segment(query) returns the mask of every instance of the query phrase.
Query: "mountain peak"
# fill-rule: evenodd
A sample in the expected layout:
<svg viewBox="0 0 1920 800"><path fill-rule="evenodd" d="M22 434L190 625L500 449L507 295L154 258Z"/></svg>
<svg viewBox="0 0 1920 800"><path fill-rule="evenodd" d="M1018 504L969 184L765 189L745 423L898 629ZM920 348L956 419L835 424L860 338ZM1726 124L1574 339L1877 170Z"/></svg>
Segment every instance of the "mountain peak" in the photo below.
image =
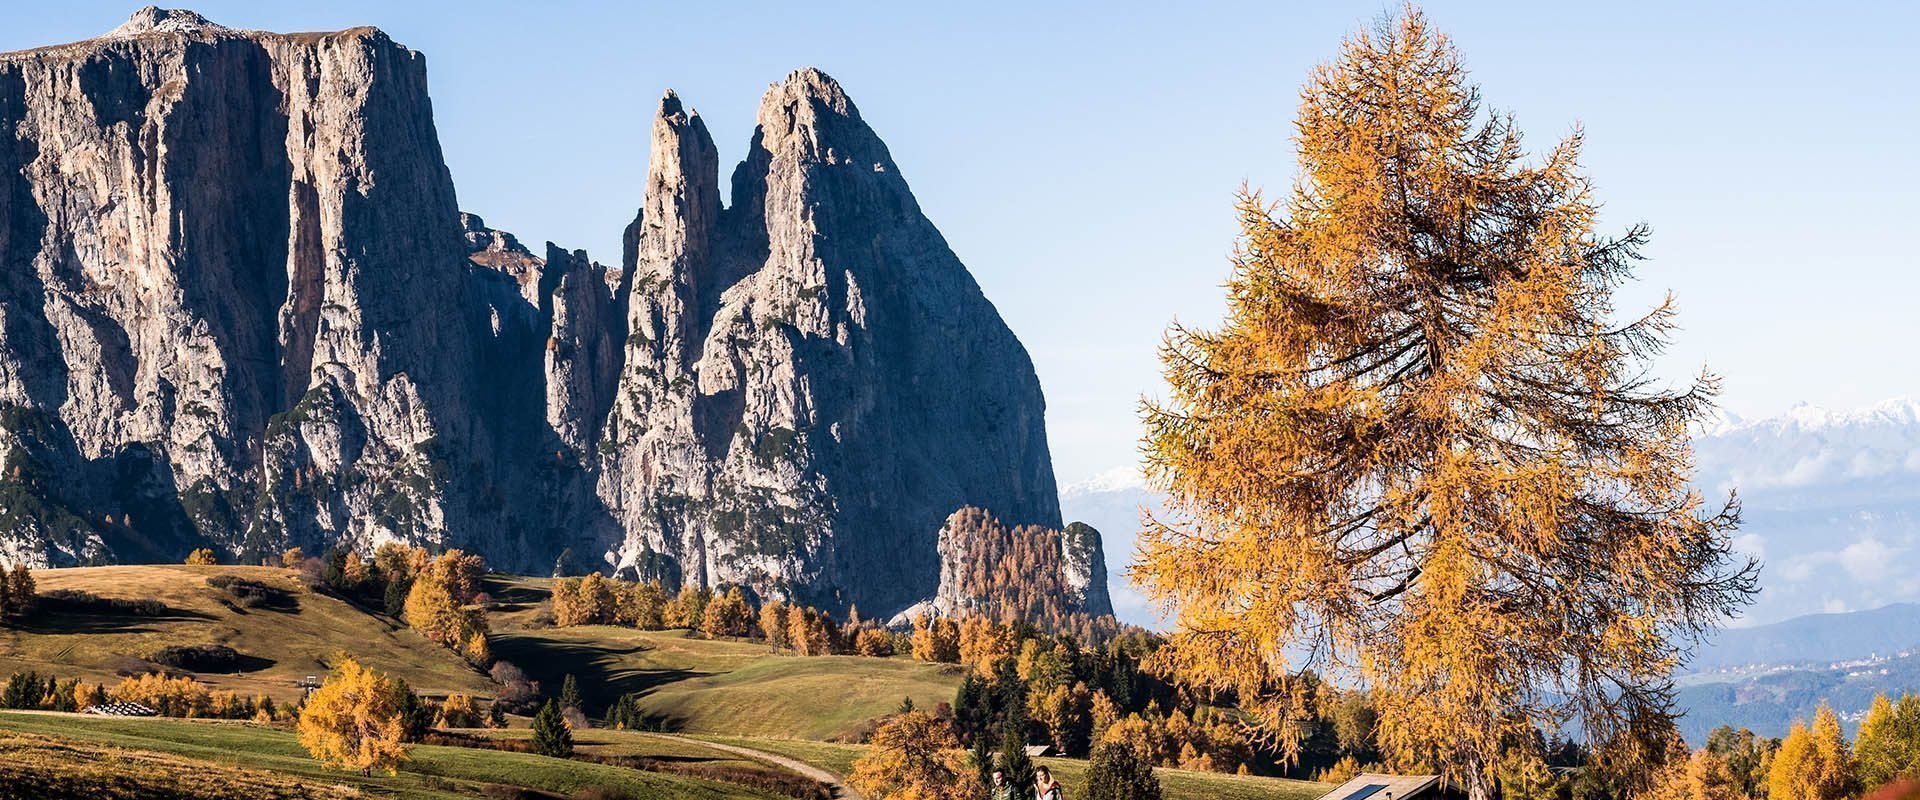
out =
<svg viewBox="0 0 1920 800"><path fill-rule="evenodd" d="M156 32L223 32L231 29L212 22L197 12L184 9L165 9L154 6L147 6L137 11L125 22L108 33L106 37L124 37Z"/></svg>

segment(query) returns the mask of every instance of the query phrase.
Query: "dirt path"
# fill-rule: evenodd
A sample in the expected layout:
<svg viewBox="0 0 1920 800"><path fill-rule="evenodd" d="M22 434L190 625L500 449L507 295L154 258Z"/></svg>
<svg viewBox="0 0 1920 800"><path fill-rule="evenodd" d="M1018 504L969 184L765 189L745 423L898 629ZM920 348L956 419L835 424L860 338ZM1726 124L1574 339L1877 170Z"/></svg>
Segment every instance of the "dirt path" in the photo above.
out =
<svg viewBox="0 0 1920 800"><path fill-rule="evenodd" d="M824 769L793 758L761 750L668 734L650 734L664 738L722 751L775 765L828 785L836 797L845 800L864 800L863 796L844 784L842 777Z"/></svg>

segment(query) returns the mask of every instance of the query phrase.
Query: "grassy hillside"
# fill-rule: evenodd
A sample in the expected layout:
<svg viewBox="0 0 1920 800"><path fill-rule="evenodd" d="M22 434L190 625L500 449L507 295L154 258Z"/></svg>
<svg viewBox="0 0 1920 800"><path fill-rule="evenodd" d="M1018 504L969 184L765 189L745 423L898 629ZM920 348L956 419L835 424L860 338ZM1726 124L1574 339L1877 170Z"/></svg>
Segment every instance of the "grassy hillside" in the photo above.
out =
<svg viewBox="0 0 1920 800"><path fill-rule="evenodd" d="M567 795L596 787L619 790L635 797L668 797L713 800L756 800L774 796L744 787L698 779L519 753L448 747L416 746L396 776L365 776L326 769L308 757L290 730L247 723L194 720L90 718L70 715L0 712L0 731L23 735L0 734L0 753L6 753L7 769L33 774L53 774L71 781L100 765L109 771L141 766L143 781L181 781L180 790L204 784L222 789L200 796L376 796L410 799L503 796L494 787L517 787ZM652 749L639 736L621 746L622 753L688 761L730 762L732 756L671 741ZM83 759L72 757L75 752L98 753ZM266 793L239 792L265 788Z"/></svg>
<svg viewBox="0 0 1920 800"><path fill-rule="evenodd" d="M1160 768L1154 772L1161 779L1165 800L1312 800L1335 788L1333 784L1265 777L1243 776ZM728 736L713 736L712 741L777 753L844 775L850 772L852 763L866 751L866 746L822 742ZM1040 758L1035 763L1046 765L1067 790L1067 797L1079 797L1084 781L1087 761L1059 758Z"/></svg>
<svg viewBox="0 0 1920 800"><path fill-rule="evenodd" d="M0 676L25 669L113 684L120 675L158 670L144 659L168 645L225 644L249 658L251 670L230 674L191 674L216 689L291 698L298 695L297 682L307 675L324 675L338 652L350 653L368 666L403 678L424 694L456 691L491 695L491 686L486 677L449 652L390 619L330 596L309 592L291 570L264 567L157 565L40 570L33 573L41 593L70 588L106 598L158 599L166 608L158 617L125 613L46 613L35 616L26 627L0 628ZM292 602L281 610L243 607L222 591L207 584L207 577L235 575L285 590Z"/></svg>
<svg viewBox="0 0 1920 800"><path fill-rule="evenodd" d="M557 686L567 673L575 674L590 710L596 712L623 693L642 693L641 708L671 731L828 740L852 733L866 720L892 712L906 696L925 709L953 699L962 674L956 666L924 663L904 657L881 659L849 656L801 657L773 654L762 644L691 637L682 631L645 631L609 626L535 628L534 611L546 596L546 580L493 578L485 588L497 598L510 599L508 612L492 616L496 633L491 642L495 656L514 663L544 685Z"/></svg>

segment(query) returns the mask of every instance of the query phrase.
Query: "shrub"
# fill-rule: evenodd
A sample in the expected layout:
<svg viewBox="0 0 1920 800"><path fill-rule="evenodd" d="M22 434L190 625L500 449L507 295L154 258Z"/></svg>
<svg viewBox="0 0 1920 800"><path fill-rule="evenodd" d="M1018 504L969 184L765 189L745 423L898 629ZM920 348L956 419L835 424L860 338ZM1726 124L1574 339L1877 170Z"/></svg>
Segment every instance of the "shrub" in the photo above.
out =
<svg viewBox="0 0 1920 800"><path fill-rule="evenodd" d="M230 646L215 644L177 645L165 647L149 656L147 660L156 664L194 672L229 673L242 671L243 657Z"/></svg>
<svg viewBox="0 0 1920 800"><path fill-rule="evenodd" d="M214 565L219 563L217 557L212 549L208 548L200 548L192 551L186 558L184 563L191 565Z"/></svg>
<svg viewBox="0 0 1920 800"><path fill-rule="evenodd" d="M231 575L218 575L207 578L208 585L222 591L237 604L246 608L266 608L276 610L292 610L298 607L297 599L288 591L262 582Z"/></svg>
<svg viewBox="0 0 1920 800"><path fill-rule="evenodd" d="M1087 800L1160 800L1162 796L1159 780L1153 775L1152 767L1138 758L1131 748L1117 743L1104 743L1094 749L1086 774L1086 782L1082 796Z"/></svg>
<svg viewBox="0 0 1920 800"><path fill-rule="evenodd" d="M38 604L44 611L74 614L125 615L136 616L164 616L172 610L159 600L148 598L104 598L82 590L58 589L39 594Z"/></svg>

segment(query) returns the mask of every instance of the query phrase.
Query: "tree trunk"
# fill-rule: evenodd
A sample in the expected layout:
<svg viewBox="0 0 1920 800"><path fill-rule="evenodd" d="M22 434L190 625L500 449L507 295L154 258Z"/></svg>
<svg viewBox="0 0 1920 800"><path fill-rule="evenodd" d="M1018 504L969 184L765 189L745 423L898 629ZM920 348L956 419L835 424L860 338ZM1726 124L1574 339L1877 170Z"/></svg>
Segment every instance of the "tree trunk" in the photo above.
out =
<svg viewBox="0 0 1920 800"><path fill-rule="evenodd" d="M1463 772L1463 779L1468 800L1492 800L1493 794L1492 787L1486 776L1486 771L1478 759L1470 761Z"/></svg>

